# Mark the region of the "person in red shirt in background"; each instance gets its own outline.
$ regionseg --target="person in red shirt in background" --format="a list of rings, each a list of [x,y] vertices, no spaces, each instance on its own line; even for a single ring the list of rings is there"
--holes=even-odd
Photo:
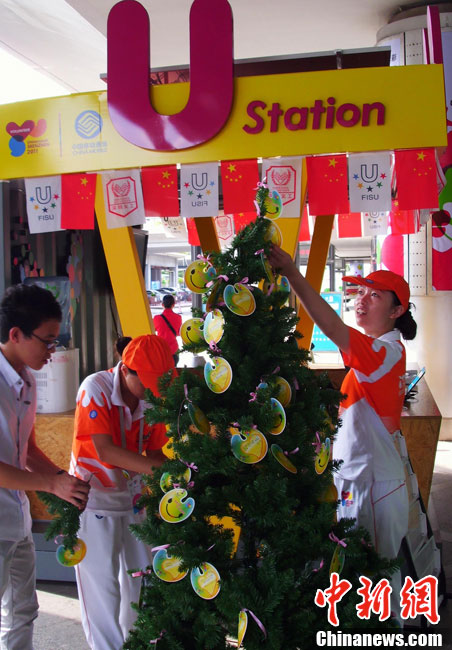
[[[138,602],[141,582],[132,578],[127,571],[145,568],[152,561],[150,549],[129,531],[130,524],[140,522],[143,516],[137,505],[142,492],[141,474],[150,474],[166,460],[161,448],[168,442],[165,424],[147,424],[144,419],[146,404],[144,397],[145,387],[158,396],[158,381],[161,375],[174,368],[174,362],[168,344],[160,336],[144,335],[132,339],[122,352],[122,360],[112,369],[95,373],[85,378],[78,390],[70,472],[78,478],[90,481],[91,489],[86,509],[81,516],[79,536],[87,546],[86,556],[75,568],[83,628],[90,648],[94,650],[115,650],[121,648],[136,617],[130,602]]]
[[[355,313],[357,324],[365,333],[346,325],[324,299],[316,292],[299,272],[290,255],[273,244],[269,259],[272,267],[287,276],[292,288],[313,321],[340,349],[345,365],[350,368],[341,386],[341,392],[345,396],[340,405],[339,414],[342,423],[338,430],[333,446],[333,459],[344,461],[334,477],[340,501],[337,511],[338,519],[347,517],[356,519],[356,525],[366,527],[376,549],[381,555],[392,559],[397,557],[401,543],[408,530],[408,518],[409,502],[403,463],[398,450],[401,438],[400,421],[404,398],[405,386],[406,354],[400,336],[407,340],[415,339],[417,327],[410,310],[410,289],[403,277],[390,271],[378,270],[365,277],[351,276],[342,279],[358,286],[355,302]],[[392,587],[391,602],[392,615],[401,625],[400,606],[401,575],[399,570],[391,576]]]
[[[164,308],[162,314],[155,316],[154,321],[156,333],[164,339],[168,343],[176,366],[179,359],[179,345],[176,337],[179,336],[182,322],[182,318],[180,314],[176,314],[173,310],[175,303],[175,298],[170,294],[164,296],[162,303]]]

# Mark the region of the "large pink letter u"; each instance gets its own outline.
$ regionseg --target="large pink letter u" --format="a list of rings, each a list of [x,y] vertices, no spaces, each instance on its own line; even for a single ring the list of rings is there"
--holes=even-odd
[[[150,61],[150,28],[148,12],[137,0],[122,0],[111,9],[108,19],[107,35],[108,63],[107,75],[108,83],[107,99],[110,117],[115,128],[124,139],[139,147],[155,150],[179,150],[198,145],[210,139],[218,133],[227,121],[231,108],[233,96],[233,24],[231,8],[227,0],[194,0],[190,12],[190,94],[187,104],[179,113],[172,115],[163,115],[156,112],[151,103],[149,83]]]

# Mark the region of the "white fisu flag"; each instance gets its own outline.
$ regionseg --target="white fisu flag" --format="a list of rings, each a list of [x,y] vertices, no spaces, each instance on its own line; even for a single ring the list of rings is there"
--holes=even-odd
[[[143,199],[140,172],[139,170],[126,169],[121,171],[114,171],[102,172],[102,177],[103,193],[106,216],[107,226],[110,229],[144,224],[146,222]]]
[[[180,179],[181,216],[186,217],[212,217],[218,215],[219,207],[218,178],[218,163],[214,162],[201,164],[181,164]]]
[[[266,183],[271,191],[276,190],[281,197],[283,208],[281,216],[291,218],[300,218],[302,160],[301,156],[296,157],[267,158],[262,160],[262,180],[266,179]]]
[[[384,235],[388,235],[388,212],[364,212],[362,215],[362,236]]]
[[[56,176],[25,179],[25,184],[28,220],[30,234],[57,231],[62,230],[61,225],[61,175]]]
[[[389,151],[381,153],[350,154],[348,160],[350,212],[383,212],[391,210],[391,159]]]

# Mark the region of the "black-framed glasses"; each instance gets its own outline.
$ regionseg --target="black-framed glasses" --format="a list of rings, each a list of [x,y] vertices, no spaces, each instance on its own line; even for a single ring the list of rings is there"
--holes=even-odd
[[[51,341],[46,340],[44,339],[32,332],[30,336],[34,337],[44,344],[46,345],[47,349],[51,349],[58,346],[59,344],[59,340],[55,339]]]

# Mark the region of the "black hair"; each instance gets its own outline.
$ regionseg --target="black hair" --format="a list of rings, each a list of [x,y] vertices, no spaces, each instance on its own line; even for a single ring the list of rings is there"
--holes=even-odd
[[[0,304],[0,342],[4,343],[8,342],[10,329],[17,326],[25,336],[30,337],[34,331],[44,322],[53,319],[61,322],[62,318],[61,308],[51,291],[37,285],[16,284],[7,289]]]
[[[117,353],[121,357],[123,352],[125,348],[132,339],[132,337],[124,336],[120,336],[122,337],[118,337],[118,338],[115,345]]]
[[[413,317],[411,313],[411,307],[414,307],[413,303],[409,303],[408,309],[400,316],[395,320],[394,327],[398,329],[401,333],[402,337],[406,340],[412,340],[415,338],[417,331],[417,324]],[[394,292],[390,292],[393,294],[395,307],[402,304]]]
[[[171,308],[175,303],[175,299],[173,295],[169,294],[168,294],[163,297],[162,303],[165,308]]]

